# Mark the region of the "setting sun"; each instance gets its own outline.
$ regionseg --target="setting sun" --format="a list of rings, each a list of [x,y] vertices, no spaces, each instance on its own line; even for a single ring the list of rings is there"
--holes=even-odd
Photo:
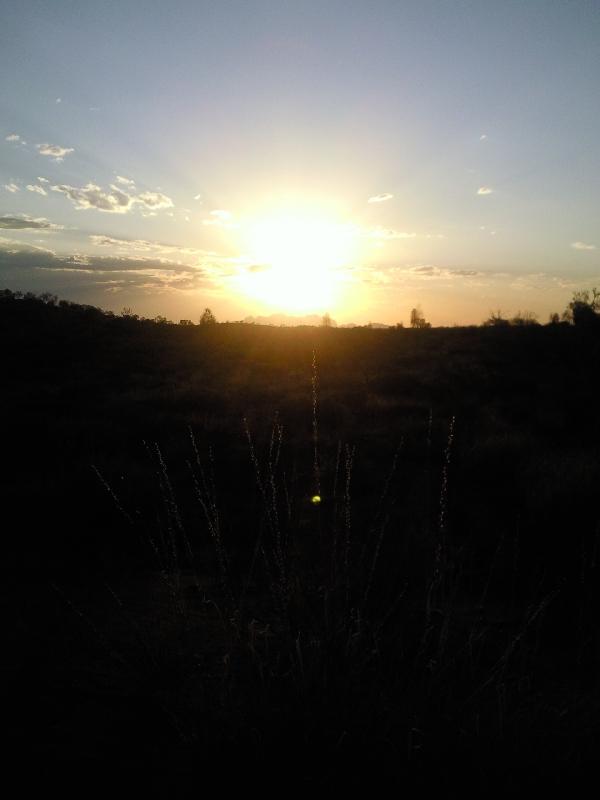
[[[244,243],[252,264],[239,278],[239,287],[244,294],[284,311],[297,312],[317,312],[329,309],[339,297],[342,278],[340,272],[356,255],[356,233],[352,226],[320,216],[285,212],[249,221],[245,226]]]

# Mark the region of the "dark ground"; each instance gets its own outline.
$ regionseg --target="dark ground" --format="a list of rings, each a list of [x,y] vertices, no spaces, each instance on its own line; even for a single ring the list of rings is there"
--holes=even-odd
[[[276,329],[238,324],[183,327],[109,317],[95,309],[7,298],[0,301],[0,333],[3,345],[3,531],[5,564],[5,728],[12,743],[9,757],[27,779],[57,780],[82,773],[199,784],[212,775],[225,787],[259,780],[276,788],[415,788],[523,792],[580,779],[598,758],[598,595],[600,440],[598,405],[600,336],[568,325],[420,330]],[[320,486],[321,505],[309,502]]]

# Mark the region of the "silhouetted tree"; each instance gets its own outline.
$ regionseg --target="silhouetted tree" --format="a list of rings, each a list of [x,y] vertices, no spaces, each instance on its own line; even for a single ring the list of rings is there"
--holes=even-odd
[[[516,326],[527,326],[538,325],[537,316],[536,312],[529,311],[525,311],[521,312],[520,309],[515,316],[510,320],[510,324]]]
[[[563,316],[577,326],[584,327],[597,326],[600,322],[600,291],[594,287],[590,290],[583,290],[574,292],[573,297],[566,310]]]
[[[430,328],[431,324],[424,319],[423,313],[419,306],[411,310],[410,324],[412,328]]]
[[[510,324],[509,320],[503,317],[501,312],[499,309],[495,312],[492,312],[488,318],[481,324],[486,327],[508,327]]]
[[[330,314],[327,312],[323,315],[321,323],[322,327],[330,327],[332,326],[332,322]]]
[[[216,318],[211,309],[207,307],[202,314],[199,321],[201,325],[209,325],[214,324],[217,322]]]
[[[549,316],[549,319],[548,324],[555,325],[560,323],[560,316],[558,312],[551,312]]]

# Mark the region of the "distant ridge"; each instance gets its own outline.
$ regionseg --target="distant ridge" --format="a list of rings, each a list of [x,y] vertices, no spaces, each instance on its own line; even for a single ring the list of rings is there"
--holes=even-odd
[[[296,316],[276,313],[268,316],[248,316],[241,321],[247,324],[255,324],[259,325],[293,327],[305,325],[323,327],[323,316],[316,314]],[[339,325],[332,317],[328,323],[332,327],[347,328],[368,327],[374,329],[385,329],[393,326],[382,323],[373,322],[366,325],[358,325],[352,322]]]
[[[249,316],[243,319],[243,323],[252,324],[278,326],[299,326],[303,325],[314,326],[322,326],[323,322],[323,316],[316,314],[299,316],[280,314],[273,314],[268,316]],[[331,318],[330,325],[337,328],[337,322]]]
[[[350,322],[352,323],[346,323],[339,326],[341,328],[361,328],[382,329],[386,329],[394,326],[382,323],[370,322],[366,324],[361,325],[357,324]]]

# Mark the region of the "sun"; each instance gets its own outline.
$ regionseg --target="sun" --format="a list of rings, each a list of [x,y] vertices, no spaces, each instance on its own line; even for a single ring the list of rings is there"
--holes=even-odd
[[[355,232],[352,226],[318,214],[283,211],[265,217],[249,220],[244,226],[244,245],[250,261],[249,267],[240,277],[240,288],[245,294],[278,310],[296,313],[322,312],[334,307],[341,289],[341,269],[351,261],[355,246]]]

